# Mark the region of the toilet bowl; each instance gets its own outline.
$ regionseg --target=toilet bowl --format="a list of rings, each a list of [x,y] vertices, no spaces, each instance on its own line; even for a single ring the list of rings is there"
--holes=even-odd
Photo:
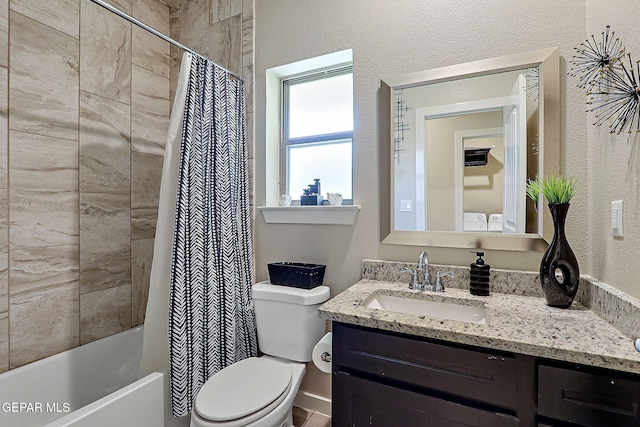
[[[267,356],[257,358],[249,358],[231,365],[212,377],[203,387],[197,396],[191,420],[191,427],[249,427],[268,426],[289,427],[293,425],[291,414],[293,403],[306,369],[304,364],[292,362]]]
[[[259,347],[266,354],[261,357],[253,357],[234,363],[215,374],[203,385],[195,400],[191,416],[191,427],[291,427],[293,403],[306,369],[304,362],[311,361],[312,347],[324,336],[325,322],[317,316],[317,308],[329,298],[329,287],[321,286],[309,290],[273,285],[268,282],[261,282],[253,286],[253,291]]]

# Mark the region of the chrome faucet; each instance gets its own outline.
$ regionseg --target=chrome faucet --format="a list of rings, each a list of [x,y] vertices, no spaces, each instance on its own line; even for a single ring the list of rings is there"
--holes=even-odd
[[[444,287],[441,278],[445,276],[453,277],[455,275],[451,272],[437,272],[435,279],[432,284],[429,271],[429,259],[426,251],[422,251],[418,258],[418,264],[415,270],[407,267],[400,268],[400,271],[404,272],[408,272],[412,274],[409,284],[410,289],[423,291],[427,290],[435,292],[444,292]]]
[[[424,287],[430,285],[429,262],[428,254],[423,250],[418,257],[418,264],[417,269],[418,275],[422,272],[422,276],[421,278],[418,276],[418,280],[420,284]]]

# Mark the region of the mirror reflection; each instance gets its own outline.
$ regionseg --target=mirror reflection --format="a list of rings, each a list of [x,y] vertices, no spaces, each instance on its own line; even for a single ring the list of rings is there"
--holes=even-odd
[[[538,145],[542,108],[539,102],[538,67],[527,67],[522,69],[411,87],[393,89],[394,115],[394,138],[395,230],[512,233],[538,233],[538,216],[534,205],[527,199],[525,190],[527,178],[534,179],[539,172]]]
[[[557,172],[559,168],[560,108],[559,48],[546,48],[398,75],[383,80],[381,90],[388,101],[381,106],[390,119],[383,126],[389,137],[390,156],[389,227],[383,230],[385,244],[528,251],[544,251],[553,234],[553,223],[540,202],[536,209],[525,195],[526,179]]]

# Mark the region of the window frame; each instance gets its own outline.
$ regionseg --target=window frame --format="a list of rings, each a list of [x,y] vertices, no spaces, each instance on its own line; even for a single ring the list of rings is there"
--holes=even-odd
[[[301,137],[289,138],[289,90],[290,86],[297,84],[315,81],[347,74],[351,74],[353,79],[353,65],[351,62],[313,70],[300,74],[283,77],[280,82],[281,94],[281,110],[280,114],[281,118],[280,131],[280,182],[284,188],[283,192],[289,194],[292,198],[292,205],[300,205],[300,195],[293,195],[288,187],[289,179],[289,161],[288,154],[290,146],[297,145],[325,144],[336,143],[347,140],[351,142],[352,159],[351,164],[351,191],[353,196],[353,130],[349,131],[323,134],[319,134]],[[353,198],[343,200],[343,205],[349,205],[353,204]]]

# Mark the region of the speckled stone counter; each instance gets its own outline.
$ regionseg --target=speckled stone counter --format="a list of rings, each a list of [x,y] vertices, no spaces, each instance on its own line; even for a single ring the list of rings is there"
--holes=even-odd
[[[383,277],[387,280],[372,280],[365,278],[320,307],[320,316],[329,320],[439,340],[523,354],[640,374],[640,354],[634,349],[633,340],[585,306],[576,301],[570,309],[559,309],[546,306],[545,299],[538,296],[527,296],[521,287],[506,284],[521,280],[511,272],[510,280],[505,280],[503,285],[512,292],[500,293],[495,291],[488,297],[473,296],[465,289],[459,289],[450,282],[445,293],[423,292],[408,289],[406,275],[400,283],[396,277],[386,277],[405,263],[392,266],[374,277]],[[395,295],[421,299],[452,300],[459,304],[468,305],[482,304],[486,308],[487,324],[476,324],[381,310],[366,307],[373,297],[380,294]],[[585,285],[584,295],[593,299],[593,292],[602,293],[601,288]],[[365,261],[363,265],[363,278],[373,276],[364,270],[372,267]],[[444,271],[441,267],[432,271]],[[635,308],[636,304],[632,301],[631,305]]]

